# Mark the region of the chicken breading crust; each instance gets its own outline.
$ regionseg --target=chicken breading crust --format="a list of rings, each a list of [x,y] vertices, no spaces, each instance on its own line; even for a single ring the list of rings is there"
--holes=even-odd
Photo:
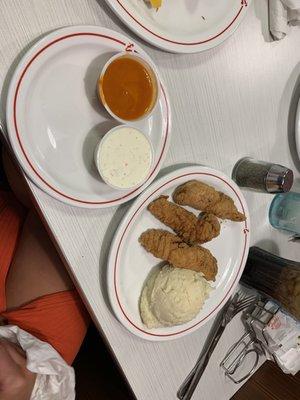
[[[180,205],[190,206],[196,209],[210,213],[222,219],[227,219],[238,222],[245,221],[246,217],[243,213],[239,212],[236,207],[233,200],[228,196],[221,192],[216,191],[214,188],[202,182],[196,180],[192,180],[176,188],[173,194],[173,198],[174,202]]]
[[[163,223],[175,231],[177,235],[181,237],[187,244],[201,244],[209,241],[216,237],[220,234],[220,225],[218,220],[213,214],[205,214],[199,219],[192,213],[176,204],[172,203],[168,201],[168,196],[162,196],[152,201],[148,206],[148,210],[158,219]]]
[[[176,235],[160,229],[149,229],[140,236],[139,241],[145,249],[156,257],[169,262],[172,266],[179,268],[191,269],[197,272],[201,272],[206,279],[214,281],[217,273],[217,260],[213,256],[209,250],[199,246],[190,246],[184,242]]]

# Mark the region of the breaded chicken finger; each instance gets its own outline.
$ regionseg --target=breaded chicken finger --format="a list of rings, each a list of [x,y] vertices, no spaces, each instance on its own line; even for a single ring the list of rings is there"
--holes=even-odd
[[[156,257],[169,262],[172,266],[179,268],[190,269],[202,273],[207,280],[215,280],[217,272],[217,260],[213,256],[209,250],[198,246],[189,246],[176,235],[164,230],[156,229],[149,229],[140,236],[139,241],[145,249]]]
[[[176,204],[169,202],[167,196],[162,196],[148,204],[148,210],[158,219],[163,223],[175,231],[177,235],[181,237],[187,244],[201,244],[209,241],[218,236],[220,232],[220,225],[218,220],[213,214],[204,214],[200,220],[192,213]]]
[[[227,219],[238,222],[245,221],[246,217],[243,213],[239,212],[236,207],[233,200],[228,196],[221,192],[216,191],[214,188],[202,182],[196,180],[192,180],[176,188],[173,195],[174,202],[180,205],[190,206],[198,210],[204,211],[223,219]]]

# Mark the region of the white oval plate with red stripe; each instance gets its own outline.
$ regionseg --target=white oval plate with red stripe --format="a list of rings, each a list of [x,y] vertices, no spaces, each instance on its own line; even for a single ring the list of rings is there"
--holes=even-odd
[[[221,309],[233,292],[239,280],[245,265],[248,253],[250,236],[249,231],[250,220],[246,202],[238,186],[223,173],[210,168],[199,166],[191,166],[180,168],[175,166],[174,171],[153,182],[134,202],[119,226],[113,241],[108,261],[108,293],[113,310],[118,319],[130,332],[144,339],[155,341],[175,339],[195,331],[209,320]],[[144,282],[152,268],[159,264],[160,260],[145,251],[138,241],[140,234],[150,228],[168,229],[147,211],[147,205],[160,195],[167,195],[171,196],[176,187],[192,179],[199,180],[208,184],[230,196],[234,201],[239,211],[244,212],[248,220],[244,222],[221,221],[221,235],[205,245],[218,260],[218,273],[215,281],[212,285],[213,290],[196,318],[186,324],[149,330],[142,322],[139,312],[139,299]],[[196,210],[188,209],[197,215]]]
[[[151,8],[146,0],[106,0],[109,5],[125,24],[130,28],[138,35],[153,45],[170,52],[181,53],[194,53],[209,49],[221,43],[231,35],[236,29],[244,17],[252,0],[228,0],[224,1],[218,0],[162,0],[162,5],[158,10]]]
[[[298,104],[296,113],[295,126],[295,138],[296,146],[298,153],[298,157],[300,160],[300,99],[299,97]]]
[[[132,124],[149,136],[153,145],[155,157],[151,176],[144,185],[133,191],[121,191],[110,188],[101,179],[94,165],[93,156],[96,144],[107,131],[117,124],[100,105],[96,93],[97,80],[103,66],[110,57],[120,51],[136,51],[151,61],[145,52],[126,37],[119,33],[104,28],[93,26],[72,26],[54,31],[37,42],[24,56],[17,67],[10,84],[7,103],[7,123],[10,142],[20,164],[29,178],[50,195],[63,202],[77,206],[95,208],[107,207],[121,204],[133,198],[146,188],[157,174],[168,149],[170,133],[170,112],[169,101],[165,86],[161,83],[160,97],[153,113],[148,118]]]

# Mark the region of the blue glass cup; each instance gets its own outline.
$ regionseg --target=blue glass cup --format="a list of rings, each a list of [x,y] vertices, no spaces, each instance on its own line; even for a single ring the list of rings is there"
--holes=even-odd
[[[270,206],[269,213],[269,220],[271,225],[275,228],[288,231],[295,234],[300,234],[300,193],[289,192],[284,194],[279,194],[275,196]]]

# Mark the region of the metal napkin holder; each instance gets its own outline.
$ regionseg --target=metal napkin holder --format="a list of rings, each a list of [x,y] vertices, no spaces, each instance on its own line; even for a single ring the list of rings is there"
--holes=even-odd
[[[265,355],[265,348],[269,346],[268,340],[265,334],[265,331],[269,323],[279,311],[280,307],[276,305],[270,309],[266,307],[269,300],[267,299],[259,299],[252,307],[243,314],[242,319],[246,328],[246,332],[229,350],[220,364],[220,367],[224,369],[226,376],[231,379],[234,383],[239,384],[251,376],[255,371],[261,356]],[[254,362],[251,363],[251,367],[246,373],[244,372],[242,377],[237,377],[249,355],[254,355]],[[274,363],[276,360],[273,355]],[[254,322],[256,326],[254,330]]]

